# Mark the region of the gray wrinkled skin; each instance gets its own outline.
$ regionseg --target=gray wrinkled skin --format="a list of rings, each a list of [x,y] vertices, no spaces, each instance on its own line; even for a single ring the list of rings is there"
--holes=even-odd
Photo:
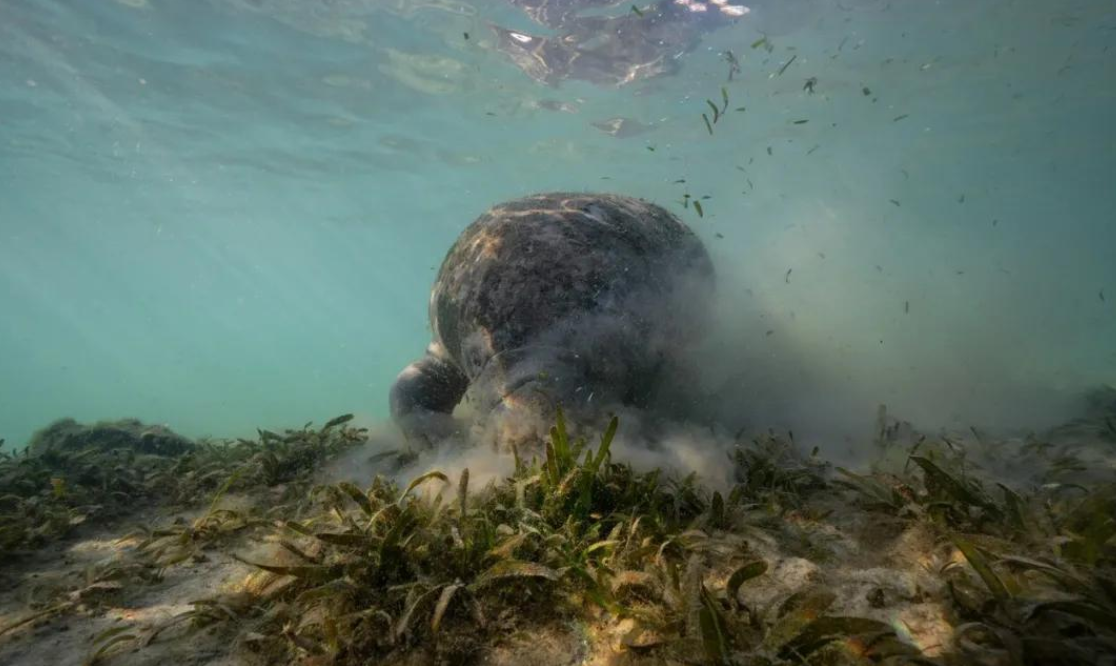
[[[713,285],[713,266],[700,240],[674,216],[661,207],[634,198],[605,194],[547,193],[499,204],[480,217],[462,233],[444,260],[430,297],[430,316],[434,337],[423,359],[405,368],[391,391],[391,414],[410,439],[434,443],[454,432],[453,409],[467,393],[478,415],[496,425],[498,439],[530,437],[532,432],[514,433],[517,428],[548,424],[558,404],[568,412],[590,414],[609,405],[645,405],[682,347],[699,333]]]

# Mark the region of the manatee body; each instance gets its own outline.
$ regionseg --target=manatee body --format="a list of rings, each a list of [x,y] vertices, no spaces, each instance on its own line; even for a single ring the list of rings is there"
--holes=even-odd
[[[466,393],[480,419],[496,425],[497,438],[525,439],[550,423],[557,405],[573,415],[589,415],[606,405],[646,405],[686,344],[700,332],[714,280],[713,266],[700,239],[673,214],[644,200],[609,194],[545,193],[495,205],[466,228],[445,257],[431,293],[429,313],[433,339],[424,358],[402,370],[390,393],[391,414],[409,439],[433,443],[455,431],[456,423],[450,415]]]
[[[35,456],[59,454],[75,454],[91,449],[101,452],[124,450],[146,455],[176,456],[191,452],[196,448],[194,443],[163,426],[144,424],[136,419],[122,419],[114,421],[104,421],[89,425],[80,424],[69,418],[64,418],[56,421],[35,433],[28,445],[29,454]]]

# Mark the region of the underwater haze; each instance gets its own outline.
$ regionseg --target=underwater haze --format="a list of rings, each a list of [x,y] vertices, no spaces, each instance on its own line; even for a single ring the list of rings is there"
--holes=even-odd
[[[428,298],[439,265],[456,236],[491,205],[527,194],[554,190],[605,191],[647,198],[672,210],[702,237],[717,270],[717,319],[681,388],[702,415],[735,426],[790,427],[821,447],[840,450],[873,425],[878,404],[924,428],[1032,428],[1064,419],[1088,388],[1116,381],[1116,7],[1110,0],[796,0],[755,2],[744,15],[701,30],[694,43],[660,45],[670,72],[618,86],[569,77],[547,83],[534,79],[501,49],[493,24],[538,37],[555,33],[506,0],[0,0],[0,436],[13,448],[59,416],[85,421],[131,417],[166,425],[188,436],[235,436],[353,411],[368,421],[386,418],[390,383],[429,343]],[[654,2],[594,10],[635,19]]]

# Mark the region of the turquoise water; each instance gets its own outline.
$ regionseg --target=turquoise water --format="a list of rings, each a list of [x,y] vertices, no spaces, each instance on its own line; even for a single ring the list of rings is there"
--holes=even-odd
[[[870,425],[878,403],[924,426],[1029,426],[1060,418],[1090,385],[1116,382],[1116,8],[1108,0],[888,2],[853,0],[761,4],[740,22],[704,35],[700,47],[677,58],[680,72],[615,89],[568,81],[553,89],[536,83],[494,49],[489,21],[540,34],[546,31],[500,0],[338,0],[0,0],[0,437],[17,446],[55,417],[89,420],[132,416],[192,435],[232,436],[352,411],[371,421],[385,417],[390,382],[428,343],[427,298],[438,263],[463,227],[495,202],[542,190],[605,190],[650,198],[674,210],[703,237],[719,270],[719,322],[698,358],[693,390],[722,420],[798,428],[824,445]],[[649,127],[634,137],[613,137],[592,125],[621,116]],[[710,135],[701,117],[726,87],[729,107]],[[703,217],[680,203],[685,192],[703,199]],[[728,83],[727,49],[739,57],[742,72]]]

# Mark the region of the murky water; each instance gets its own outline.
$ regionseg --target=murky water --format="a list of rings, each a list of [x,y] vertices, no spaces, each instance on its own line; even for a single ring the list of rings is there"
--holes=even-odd
[[[571,79],[544,86],[498,50],[493,22],[535,39],[554,33],[503,0],[204,0],[0,0],[0,437],[20,446],[33,430],[62,415],[87,420],[133,416],[192,435],[233,435],[352,411],[372,419],[385,416],[390,382],[427,344],[426,299],[439,262],[463,226],[498,201],[548,189],[603,190],[645,197],[669,207],[701,234],[719,270],[719,321],[700,357],[692,391],[724,420],[795,427],[825,445],[871,424],[878,403],[925,426],[1030,425],[1057,419],[1084,388],[1116,380],[1116,12],[1112,2],[799,0],[758,3],[741,19],[693,29],[697,42],[651,46],[649,53],[676,70],[618,87]],[[578,25],[578,38],[600,45],[613,37]],[[641,18],[620,2],[610,15]],[[730,82],[729,50],[740,64]]]

